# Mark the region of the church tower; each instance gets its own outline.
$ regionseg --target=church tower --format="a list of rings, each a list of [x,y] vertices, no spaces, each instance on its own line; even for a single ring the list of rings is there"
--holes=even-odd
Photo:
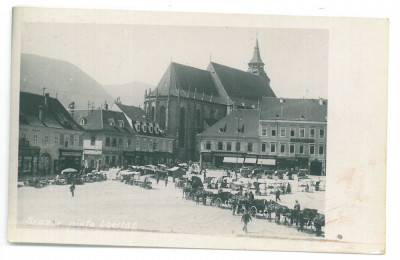
[[[256,44],[254,48],[253,55],[252,59],[248,62],[249,67],[247,71],[248,72],[249,72],[256,75],[265,77],[268,81],[269,84],[269,80],[270,81],[265,71],[264,70],[264,64],[261,58],[258,42],[258,36],[256,39]]]

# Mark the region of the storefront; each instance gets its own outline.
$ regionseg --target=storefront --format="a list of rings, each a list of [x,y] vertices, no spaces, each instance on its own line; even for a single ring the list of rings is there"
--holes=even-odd
[[[102,169],[104,160],[103,159],[101,150],[84,150],[84,167],[91,169],[95,169],[97,170]]]
[[[277,158],[276,161],[276,169],[281,170],[285,170],[296,169],[294,170],[303,169],[308,169],[308,158],[294,157],[291,157],[287,158]]]
[[[103,151],[103,155],[104,161],[106,167],[119,167],[123,166],[123,155],[122,151]]]
[[[29,142],[25,140],[20,140],[19,142],[18,165],[18,178],[26,178],[31,176],[35,176],[39,175],[39,166],[40,148],[38,147],[29,146]]]
[[[68,168],[72,168],[77,170],[80,171],[81,167],[82,151],[78,150],[60,149],[59,150],[60,155],[59,158],[59,170],[61,171],[64,169]],[[57,173],[58,175],[58,172],[54,172]]]

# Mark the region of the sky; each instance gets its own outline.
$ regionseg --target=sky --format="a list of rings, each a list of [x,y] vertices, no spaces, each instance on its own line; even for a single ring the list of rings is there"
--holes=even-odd
[[[265,64],[265,70],[271,81],[270,85],[277,96],[291,98],[327,98],[328,72],[329,31],[310,29],[208,27],[135,25],[88,24],[24,23],[21,40],[21,52],[67,61],[77,66],[101,84],[105,85],[124,84],[134,81],[145,82],[156,86],[169,65],[171,61],[202,69],[206,69],[210,61],[246,71],[251,58],[257,35],[262,59]],[[144,93],[138,93],[141,97]]]

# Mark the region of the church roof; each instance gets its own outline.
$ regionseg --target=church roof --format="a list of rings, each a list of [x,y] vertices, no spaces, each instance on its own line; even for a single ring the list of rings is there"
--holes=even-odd
[[[264,64],[261,58],[260,52],[259,50],[258,39],[256,39],[256,45],[255,45],[252,58],[249,62],[249,64],[252,63],[259,63]]]
[[[143,121],[150,121],[148,120],[147,119],[146,112],[141,108],[140,107],[124,105],[120,103],[116,103],[116,104],[120,109],[123,113],[125,113],[127,117],[128,117],[132,120],[136,120],[139,119]]]
[[[298,99],[262,98],[261,111],[260,120],[281,120],[302,121],[327,122],[327,100],[313,99]]]
[[[160,81],[155,90],[152,91],[151,95],[156,95],[156,94],[164,96],[169,95],[195,98],[198,99],[211,100],[211,96],[213,101],[213,102],[222,103],[227,101],[222,100],[218,93],[209,71],[196,68],[189,66],[176,63],[172,62],[169,66],[167,70],[164,74]]]
[[[212,73],[214,71],[226,93],[230,98],[238,98],[256,101],[264,97],[275,97],[275,94],[269,85],[267,78],[249,73],[238,69],[233,68],[223,65],[211,62],[209,68]]]

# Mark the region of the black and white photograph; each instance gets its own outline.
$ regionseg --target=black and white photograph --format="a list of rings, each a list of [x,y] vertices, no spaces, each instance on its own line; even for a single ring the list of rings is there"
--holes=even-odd
[[[15,92],[17,99],[17,143],[13,149],[17,150],[16,168],[10,168],[15,187],[15,228],[23,230],[60,230],[88,232],[117,232],[130,236],[137,234],[176,234],[186,236],[194,235],[246,239],[271,239],[301,241],[335,243],[347,236],[335,228],[328,237],[326,226],[344,223],[349,220],[347,209],[359,207],[367,184],[348,193],[341,193],[340,189],[352,187],[358,170],[351,167],[342,172],[333,168],[338,161],[329,161],[341,150],[329,147],[339,139],[328,139],[330,128],[336,135],[340,113],[332,112],[330,98],[337,85],[330,84],[329,73],[336,73],[331,60],[338,61],[338,57],[330,54],[332,50],[329,28],[273,26],[236,26],[187,24],[173,25],[166,23],[74,22],[20,21],[13,63],[14,72],[19,75]],[[352,201],[339,201],[345,206],[327,207],[336,197],[356,196]],[[334,109],[345,107],[334,93]],[[380,163],[378,158],[366,162],[372,167]],[[269,247],[257,245],[257,249],[274,249]],[[328,187],[331,175],[336,177]],[[335,123],[331,126],[331,114]]]

